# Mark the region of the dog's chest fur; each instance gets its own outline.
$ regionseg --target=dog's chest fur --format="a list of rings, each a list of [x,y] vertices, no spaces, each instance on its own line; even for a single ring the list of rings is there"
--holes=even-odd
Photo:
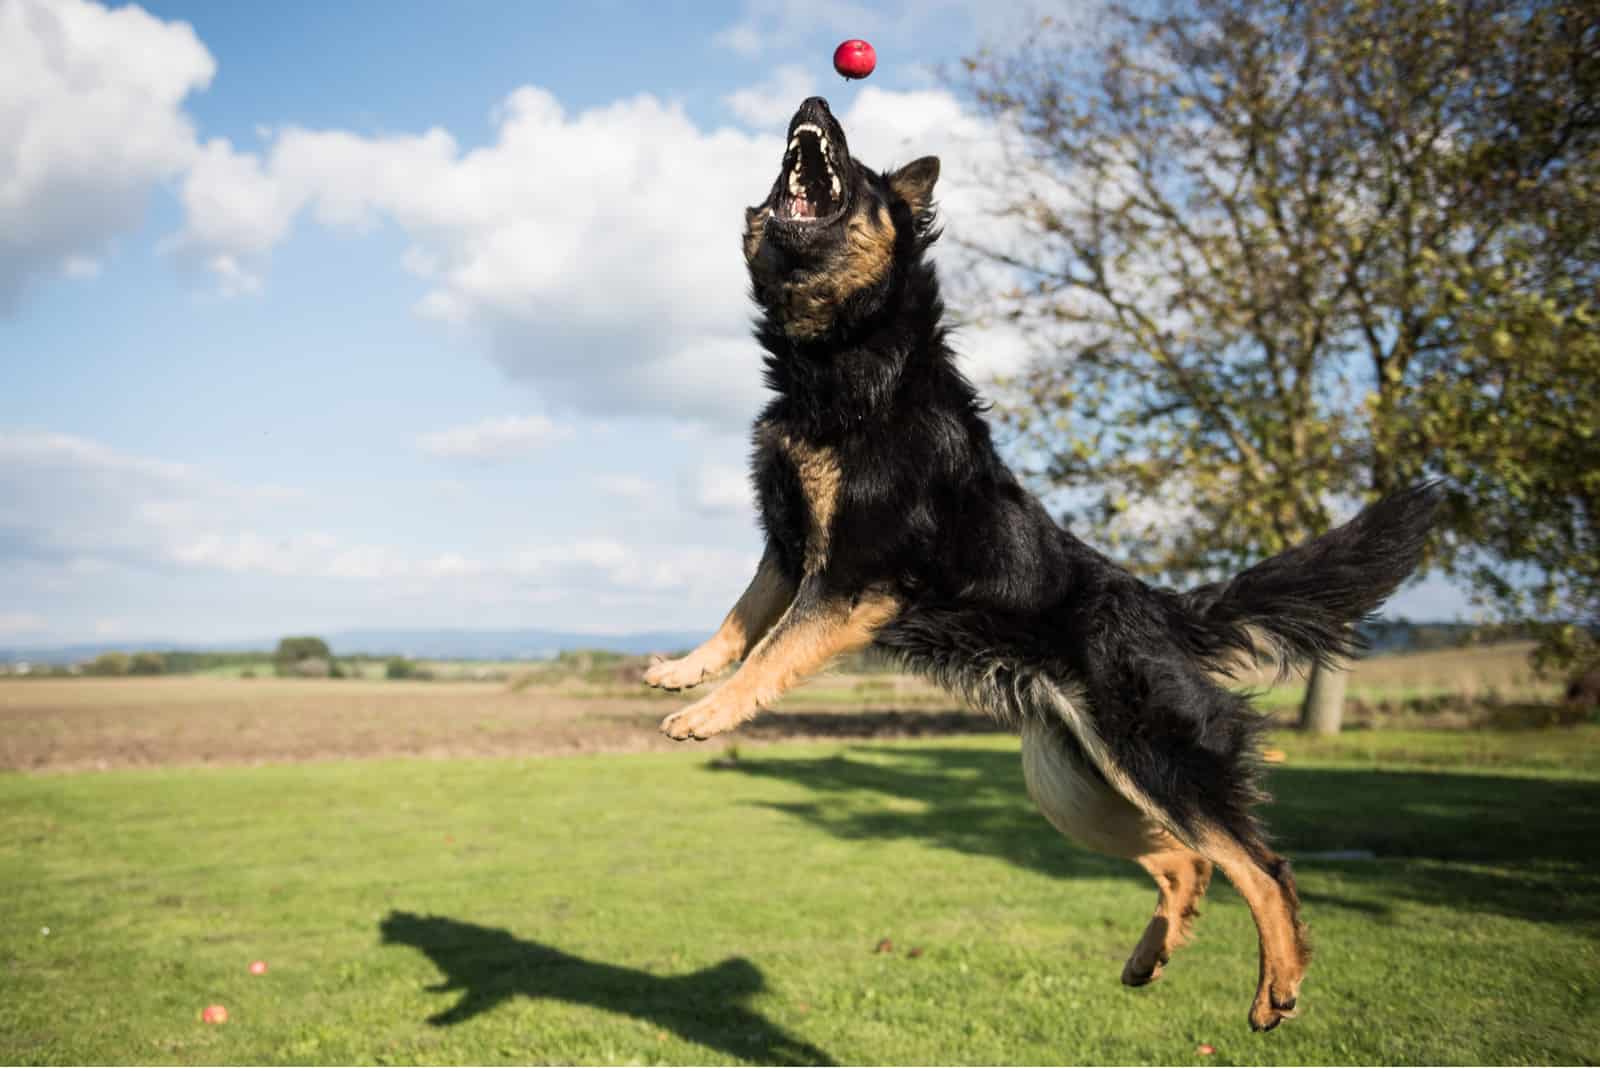
[[[841,480],[840,458],[836,449],[810,441],[790,427],[775,421],[761,420],[755,426],[755,471],[762,522],[770,537],[776,542],[790,571],[814,575],[825,566],[831,547],[831,534],[838,511]]]

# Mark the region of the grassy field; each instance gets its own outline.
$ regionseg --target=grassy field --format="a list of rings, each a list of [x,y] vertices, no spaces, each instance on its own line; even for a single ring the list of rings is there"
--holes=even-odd
[[[1265,1037],[1249,1034],[1244,1017],[1255,980],[1255,937],[1243,902],[1219,881],[1205,906],[1198,939],[1150,989],[1123,990],[1116,977],[1154,902],[1153,888],[1132,867],[1071,848],[1031,809],[1010,736],[864,744],[828,743],[745,748],[731,767],[712,765],[705,750],[527,759],[394,760],[0,776],[0,1062],[480,1062],[1285,1063],[1386,1062],[1593,1063],[1600,1039],[1595,977],[1600,967],[1600,727],[1525,733],[1360,733],[1310,745],[1280,736],[1288,761],[1273,770],[1271,821],[1296,863],[1318,954],[1302,995],[1303,1017]],[[216,1001],[232,1013],[224,1026],[198,1023],[199,1009]],[[1329,859],[1333,850],[1370,850],[1371,860]]]

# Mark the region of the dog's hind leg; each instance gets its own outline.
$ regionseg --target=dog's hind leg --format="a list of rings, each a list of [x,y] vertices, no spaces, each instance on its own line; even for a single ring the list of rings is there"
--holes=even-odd
[[[1153,877],[1158,887],[1158,900],[1155,912],[1123,969],[1122,982],[1129,986],[1142,986],[1157,978],[1175,950],[1187,942],[1192,935],[1193,923],[1198,914],[1198,903],[1208,886],[1213,866],[1211,862],[1173,840],[1171,849],[1142,855],[1134,859]]]
[[[1086,759],[1065,729],[1029,720],[1022,724],[1022,747],[1024,774],[1029,793],[1049,821],[1064,835],[1095,851],[1137,862],[1155,879],[1159,892],[1156,910],[1123,970],[1122,981],[1129,986],[1143,986],[1158,977],[1174,951],[1190,938],[1199,898],[1205,893],[1213,864],[1181,843],[1155,820],[1114,790]]]
[[[1300,916],[1297,889],[1288,860],[1272,852],[1254,831],[1240,835],[1213,823],[1202,830],[1198,843],[1201,853],[1219,867],[1249,905],[1258,932],[1260,956],[1258,987],[1249,1015],[1250,1026],[1257,1031],[1270,1030],[1294,1014],[1301,982],[1310,960],[1310,948]]]
[[[1258,932],[1260,956],[1258,987],[1248,1018],[1253,1030],[1270,1030],[1293,1014],[1310,952],[1289,862],[1269,849],[1248,813],[1254,792],[1238,759],[1213,759],[1203,772],[1208,788],[1191,792],[1191,818],[1180,821],[1126,772],[1100,738],[1081,707],[1052,690],[1046,703],[1058,722],[1025,723],[1023,735],[1024,770],[1032,796],[1059,830],[1099,851],[1137,859],[1162,882],[1161,872],[1179,870],[1186,859],[1194,856],[1221,869],[1248,903]],[[1126,979],[1157,972],[1148,962],[1159,962],[1183,939],[1183,912],[1194,903],[1174,892],[1154,919],[1124,973]]]

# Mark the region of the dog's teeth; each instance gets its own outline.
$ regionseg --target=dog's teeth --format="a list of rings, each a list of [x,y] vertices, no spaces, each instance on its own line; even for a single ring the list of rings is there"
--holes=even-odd
[[[831,185],[832,193],[835,199],[839,198],[841,191],[841,183],[837,176],[831,176]]]
[[[809,132],[816,136],[823,151],[829,151],[830,142],[825,131],[817,125],[809,123],[805,123],[795,128],[792,134],[790,143],[791,147],[798,142],[799,134]]]

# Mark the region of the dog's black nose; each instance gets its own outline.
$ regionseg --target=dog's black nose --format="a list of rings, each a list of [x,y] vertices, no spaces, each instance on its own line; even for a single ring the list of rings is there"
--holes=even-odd
[[[802,108],[810,108],[815,107],[831,114],[827,101],[823,98],[818,96],[813,96],[804,101]]]

